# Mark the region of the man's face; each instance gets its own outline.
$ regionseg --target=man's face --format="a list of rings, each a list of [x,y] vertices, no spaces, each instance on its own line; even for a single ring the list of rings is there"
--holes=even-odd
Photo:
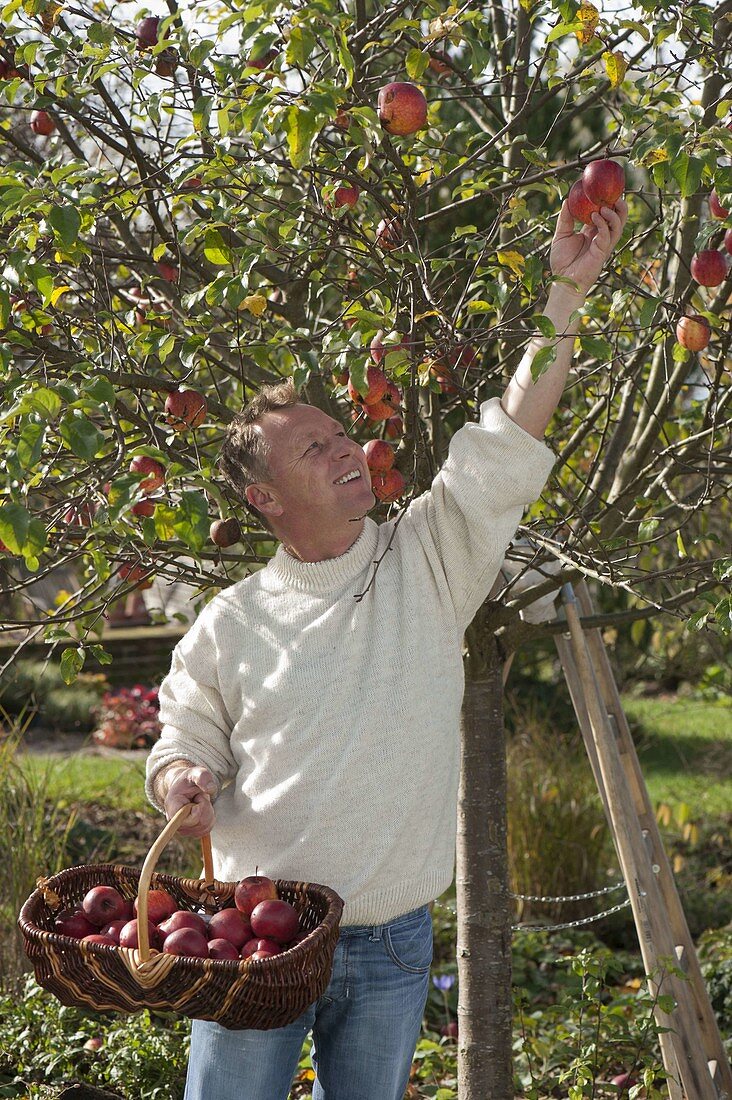
[[[367,463],[362,447],[348,436],[341,424],[314,406],[299,404],[288,408],[265,413],[260,420],[260,428],[270,447],[268,463],[270,475],[266,482],[276,503],[276,513],[270,515],[275,522],[286,526],[323,523],[334,526],[362,518],[375,504]],[[352,476],[344,482],[345,475]]]

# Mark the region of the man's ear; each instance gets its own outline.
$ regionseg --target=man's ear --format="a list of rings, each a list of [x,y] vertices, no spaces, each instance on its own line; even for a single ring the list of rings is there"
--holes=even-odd
[[[282,514],[283,508],[276,495],[270,488],[263,484],[252,484],[246,488],[245,493],[248,502],[260,512],[268,517],[277,517]]]

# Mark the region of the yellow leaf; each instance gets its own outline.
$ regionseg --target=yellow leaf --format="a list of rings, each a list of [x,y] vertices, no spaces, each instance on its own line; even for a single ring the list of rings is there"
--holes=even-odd
[[[616,88],[621,85],[628,67],[628,63],[624,57],[620,52],[604,52],[603,59],[606,71],[611,83],[611,87]]]
[[[50,33],[57,20],[59,15],[63,9],[64,5],[50,0],[43,11],[39,14],[40,21],[43,29],[46,33]]]
[[[646,167],[651,167],[655,164],[665,161],[669,159],[667,150],[661,146],[645,154],[641,161],[642,165]]]
[[[71,292],[72,288],[69,286],[61,286],[55,288],[52,293],[50,299],[50,304],[54,307],[63,294]]]
[[[414,177],[415,186],[419,187],[429,182],[432,176],[432,168],[426,170]]]
[[[428,317],[433,316],[440,316],[439,311],[435,310],[430,310],[416,315],[414,319],[415,323]]]
[[[267,305],[267,300],[262,294],[256,294],[245,297],[239,305],[239,309],[246,309],[256,317],[260,317],[265,312]]]
[[[515,251],[509,251],[507,252],[498,252],[497,255],[498,262],[503,266],[509,268],[515,275],[520,276],[524,270],[525,262],[525,258],[519,253]]]
[[[582,29],[578,31],[576,36],[581,46],[588,43],[594,38],[594,33],[599,21],[599,11],[593,4],[586,2],[581,4],[576,16],[576,20],[582,24]]]

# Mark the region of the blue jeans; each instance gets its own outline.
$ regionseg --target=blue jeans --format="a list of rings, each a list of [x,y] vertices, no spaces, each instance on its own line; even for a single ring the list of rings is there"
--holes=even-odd
[[[184,1100],[287,1100],[306,1036],[312,1031],[312,1062],[316,1075],[312,1094],[313,1100],[403,1100],[419,1035],[427,997],[433,946],[432,919],[426,905],[383,925],[343,927],[335,952],[332,976],[325,994],[287,1027],[264,1031],[226,1029],[211,1021],[193,1020],[189,1064]]]

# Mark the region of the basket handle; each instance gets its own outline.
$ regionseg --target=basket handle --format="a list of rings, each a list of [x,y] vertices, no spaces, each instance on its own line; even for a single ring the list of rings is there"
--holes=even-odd
[[[148,930],[148,892],[153,871],[163,850],[188,817],[192,809],[191,804],[184,804],[168,822],[149,850],[141,871],[138,886],[138,910],[137,914],[138,924],[138,951],[141,964],[150,959],[150,950]],[[200,837],[204,867],[204,883],[209,886],[213,881],[213,867],[210,834]]]

